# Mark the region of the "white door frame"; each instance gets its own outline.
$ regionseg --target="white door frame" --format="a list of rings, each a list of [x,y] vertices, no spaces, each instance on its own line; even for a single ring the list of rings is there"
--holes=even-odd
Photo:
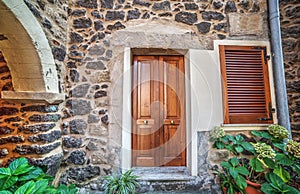
[[[124,50],[123,83],[123,96],[122,119],[122,144],[121,161],[121,165],[122,171],[126,171],[132,167],[131,162],[131,145],[132,141],[131,136],[132,124],[131,109],[132,105],[131,101],[132,83],[132,73],[131,69],[132,57],[131,49],[129,47],[125,47]],[[190,72],[190,68],[189,51],[185,55],[185,70],[186,82],[185,80],[186,88],[186,148],[186,153],[187,167],[190,171],[191,175],[196,176],[197,174],[197,136],[192,132],[191,127],[191,109],[192,99],[190,94],[191,88],[191,82],[189,78]]]

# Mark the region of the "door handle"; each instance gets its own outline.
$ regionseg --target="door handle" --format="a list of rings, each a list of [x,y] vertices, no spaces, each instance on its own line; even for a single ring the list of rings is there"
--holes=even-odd
[[[171,125],[174,125],[175,124],[174,120],[172,120],[170,121]]]
[[[144,124],[148,124],[148,121],[146,120],[143,121]]]

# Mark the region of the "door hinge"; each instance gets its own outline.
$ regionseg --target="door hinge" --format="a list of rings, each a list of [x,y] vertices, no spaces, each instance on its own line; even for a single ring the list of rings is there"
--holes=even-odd
[[[267,55],[267,49],[268,48],[259,46],[257,47],[251,47],[254,49],[259,50],[263,50],[264,57],[264,61],[266,65],[267,63],[267,61],[270,60],[271,56],[270,58],[270,55]]]

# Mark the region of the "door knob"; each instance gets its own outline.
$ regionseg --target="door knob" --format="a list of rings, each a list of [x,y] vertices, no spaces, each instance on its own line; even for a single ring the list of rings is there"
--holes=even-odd
[[[175,124],[175,123],[172,119],[170,123],[173,125]]]
[[[143,124],[148,124],[148,121],[146,120],[142,121],[145,123]]]

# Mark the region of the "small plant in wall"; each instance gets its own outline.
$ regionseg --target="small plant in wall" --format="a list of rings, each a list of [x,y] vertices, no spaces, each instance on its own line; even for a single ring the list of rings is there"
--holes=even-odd
[[[59,194],[77,194],[77,189],[74,184],[69,186],[63,185],[59,185],[57,188],[50,184],[54,178],[44,173],[41,168],[28,164],[27,159],[23,158],[17,158],[7,166],[9,167],[4,167],[0,168],[0,194]]]
[[[132,175],[132,170],[129,170],[124,173],[119,175],[116,175],[118,174],[106,176],[104,177],[105,181],[108,181],[104,184],[105,192],[107,194],[134,194],[136,189],[136,188],[140,186],[137,180],[138,178],[138,176]]]

